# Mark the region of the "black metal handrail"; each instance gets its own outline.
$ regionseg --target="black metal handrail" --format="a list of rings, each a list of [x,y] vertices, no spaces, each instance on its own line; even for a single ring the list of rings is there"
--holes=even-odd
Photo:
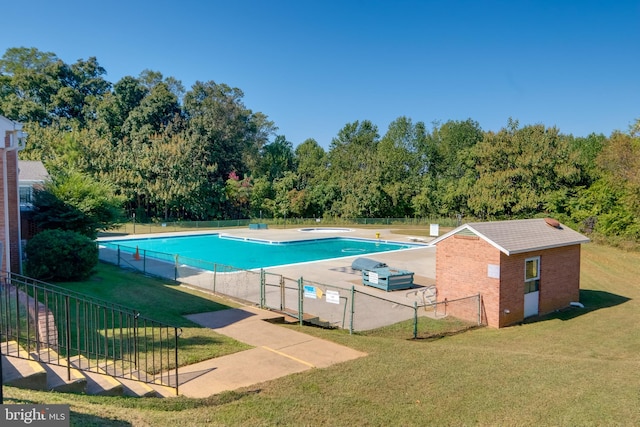
[[[0,272],[0,342],[2,353],[24,358],[34,355],[44,362],[66,367],[69,380],[71,375],[71,369],[77,369],[171,387],[178,393],[178,338],[181,332],[180,328],[143,317],[134,309],[88,296],[14,273]]]

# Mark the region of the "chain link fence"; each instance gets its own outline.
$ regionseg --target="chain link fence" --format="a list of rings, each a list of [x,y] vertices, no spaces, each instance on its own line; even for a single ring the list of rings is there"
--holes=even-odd
[[[447,301],[436,301],[435,286],[385,293],[362,286],[341,286],[287,277],[262,270],[245,270],[225,265],[145,250],[141,251],[112,243],[109,247],[100,246],[100,260],[146,274],[169,279],[255,305],[262,308],[280,312],[299,321],[326,327],[346,329],[352,332],[387,335],[410,338],[426,338],[450,334],[483,324],[481,313],[481,298],[479,294],[457,300]]]
[[[124,223],[108,231],[116,233],[135,234],[148,234],[168,232],[176,232],[237,227],[245,227],[251,224],[261,223],[271,228],[281,228],[301,226],[341,226],[356,225],[360,226],[377,225],[385,225],[389,226],[396,225],[423,226],[436,223],[444,227],[455,227],[461,225],[463,221],[463,217],[454,216],[452,217],[397,218],[296,218],[248,219],[202,221],[195,221],[133,222]]]

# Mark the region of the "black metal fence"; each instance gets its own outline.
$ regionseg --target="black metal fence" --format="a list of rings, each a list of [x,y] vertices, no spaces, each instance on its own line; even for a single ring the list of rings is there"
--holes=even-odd
[[[15,356],[27,358],[31,355],[44,362],[65,367],[69,378],[72,368],[174,388],[178,394],[178,339],[182,329],[142,317],[133,309],[91,297],[14,273],[0,272],[0,344],[4,353],[13,352]]]

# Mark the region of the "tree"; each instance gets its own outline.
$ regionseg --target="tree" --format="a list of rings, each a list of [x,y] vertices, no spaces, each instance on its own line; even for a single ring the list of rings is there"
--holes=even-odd
[[[424,124],[420,122],[414,125],[408,117],[400,117],[390,124],[387,132],[378,145],[377,150],[381,184],[385,200],[384,209],[381,213],[386,216],[401,217],[413,214],[412,199],[418,193],[424,171],[429,169],[431,160],[420,156],[421,151],[426,145],[427,137]]]
[[[268,122],[263,114],[254,114],[242,104],[243,92],[239,89],[210,81],[205,83],[197,81],[190,91],[184,95],[184,113],[188,122],[187,137],[203,147],[203,161],[208,174],[207,185],[208,192],[203,201],[210,207],[207,216],[212,217],[225,217],[225,183],[230,173],[234,171],[242,175],[249,171],[244,161],[248,158],[247,153],[254,151],[256,146],[264,142],[263,137],[269,133],[272,123]]]
[[[99,230],[107,230],[120,221],[122,198],[114,195],[113,189],[108,183],[95,181],[89,177],[77,172],[71,171],[66,174],[57,176],[54,180],[46,183],[43,189],[35,193],[34,202],[35,213],[33,219],[42,229],[58,229],[78,232],[93,239]]]
[[[584,180],[582,184],[588,186],[599,177],[600,171],[597,162],[598,156],[607,142],[605,135],[592,133],[586,137],[569,138],[571,151],[575,152],[577,159],[577,165],[582,171],[581,175]]]
[[[232,218],[246,218],[250,212],[250,205],[252,189],[252,185],[251,178],[246,176],[242,179],[233,171],[226,182],[226,196],[234,210],[226,214]]]
[[[45,126],[53,123],[71,121],[83,126],[95,116],[95,109],[102,96],[110,90],[110,84],[103,77],[106,73],[94,57],[69,65],[60,60],[52,53],[43,53],[34,48],[12,48],[7,51],[0,62],[0,73],[4,75],[0,111],[10,118],[23,122],[36,122]]]
[[[23,123],[33,121],[40,123],[49,123],[47,110],[47,106],[50,102],[51,97],[57,92],[57,83],[48,70],[59,60],[53,52],[42,52],[35,48],[9,48],[0,60],[0,75],[2,75],[2,86],[0,104],[0,114]]]
[[[270,182],[283,177],[285,173],[294,170],[294,157],[292,143],[286,140],[285,135],[278,135],[272,143],[267,144],[262,147],[260,159],[257,166],[256,176],[265,176]]]
[[[141,99],[139,104],[131,109],[128,114],[122,125],[122,133],[131,140],[145,141],[153,135],[161,132],[171,123],[175,116],[180,115],[180,108],[177,97],[169,90],[167,85],[161,82],[155,86]]]
[[[328,155],[322,147],[313,139],[308,139],[296,147],[295,152],[295,160],[297,176],[298,181],[296,187],[301,193],[300,197],[304,197],[304,204],[305,208],[301,215],[307,217],[322,217],[330,208],[338,193],[335,184],[329,181],[330,172]]]
[[[330,168],[330,180],[339,190],[339,197],[334,202],[332,208],[333,214],[345,217],[374,217],[379,215],[382,199],[382,192],[380,186],[380,172],[377,154],[377,148],[379,141],[379,137],[376,126],[366,120],[362,122],[357,121],[346,125],[332,141],[329,154]]]
[[[109,136],[114,146],[123,139],[124,135],[122,128],[131,111],[138,107],[144,98],[148,93],[148,88],[143,85],[138,79],[130,76],[125,76],[114,85],[113,91],[104,97],[102,101],[97,107],[97,115],[98,125],[103,135]]]
[[[573,215],[578,220],[585,219],[595,223],[595,230],[607,236],[619,236],[637,241],[640,239],[640,139],[632,126],[629,133],[614,132],[606,142],[598,156],[596,162],[600,169],[601,177],[588,189],[581,193],[580,197],[574,205]]]
[[[250,215],[255,218],[267,218],[274,217],[276,212],[275,199],[275,192],[273,188],[272,182],[268,181],[265,177],[259,177],[252,180],[252,187],[250,195]]]
[[[321,146],[313,139],[307,139],[296,147],[294,154],[294,162],[300,180],[299,184],[301,188],[305,188],[309,186],[320,182],[326,180],[326,177],[329,164],[327,154]]]
[[[173,215],[178,218],[202,218],[207,208],[201,201],[202,192],[207,184],[207,172],[201,159],[202,155],[201,147],[194,145],[192,141],[185,138],[180,134],[173,134],[166,132],[152,138],[149,148],[144,151],[146,158],[144,164],[149,166],[140,172],[142,176],[141,185],[155,216],[162,217],[166,220]]]
[[[549,201],[555,198],[555,194],[565,194],[566,190],[580,181],[580,170],[576,166],[575,153],[570,150],[568,139],[561,136],[557,128],[545,128],[542,124],[518,128],[518,122],[510,120],[508,126],[497,133],[487,133],[483,141],[477,144],[473,151],[478,177],[472,187],[468,203],[474,214],[478,216],[507,217],[526,217],[549,211]]]
[[[430,199],[429,204],[441,215],[464,214],[468,211],[467,201],[473,184],[478,177],[472,157],[473,148],[483,139],[484,135],[478,123],[470,119],[463,121],[448,121],[439,127],[435,126],[429,138],[421,151],[422,156],[426,161],[427,169],[423,183],[421,196]]]

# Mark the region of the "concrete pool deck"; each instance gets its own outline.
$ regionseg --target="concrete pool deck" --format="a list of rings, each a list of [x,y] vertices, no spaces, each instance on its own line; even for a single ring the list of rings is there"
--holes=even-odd
[[[266,320],[283,316],[275,312],[250,306],[226,310],[218,312],[193,314],[186,317],[204,327],[209,327],[219,333],[254,346],[252,349],[186,366],[180,369],[180,394],[189,397],[200,398],[230,390],[254,386],[262,382],[317,368],[328,368],[335,364],[353,360],[367,355],[354,349],[273,324]],[[357,286],[358,291],[405,303],[409,302],[406,291],[389,292],[364,286],[359,274],[354,274],[350,267],[357,255],[342,258],[270,268],[269,272],[293,278],[303,277],[307,280],[349,288]],[[278,241],[302,240],[333,237],[349,237],[375,239],[378,232],[380,240],[404,243],[415,243],[411,237],[392,233],[390,229],[362,229],[354,228],[348,232],[337,231],[316,233],[310,232],[301,232],[296,229],[263,229],[231,228],[233,229],[193,231],[186,234],[204,234],[219,233],[237,237]],[[435,248],[426,246],[407,250],[377,253],[365,256],[385,263],[395,268],[413,271],[415,284],[427,286],[435,283]],[[157,269],[159,275],[170,273],[173,266],[169,263],[149,262],[148,269]],[[126,236],[130,238],[137,238],[182,235],[186,233],[143,234]],[[378,311],[377,316],[384,317],[384,313]]]
[[[332,259],[267,268],[264,272],[288,278],[288,286],[297,286],[293,282],[302,277],[306,281],[341,289],[341,293],[348,292],[353,287],[359,292],[407,306],[424,303],[424,294],[417,292],[435,284],[435,247],[425,245],[420,247],[390,252],[380,252],[368,255],[356,255]],[[293,229],[251,229],[247,227],[152,234],[123,235],[122,239],[137,239],[151,237],[165,237],[216,233],[235,237],[276,241],[308,240],[334,237],[376,239],[378,234],[381,241],[416,244],[414,237],[394,233],[388,228],[365,229],[352,227],[350,232],[309,233]],[[383,262],[395,269],[406,270],[414,273],[414,287],[410,290],[386,291],[362,284],[361,273],[351,269],[352,261],[361,256]],[[227,294],[219,281],[217,289],[213,284],[213,272],[181,267],[176,281],[207,291],[212,291],[255,303],[260,301],[260,286],[247,286],[242,289],[243,294]],[[119,265],[174,280],[176,272],[175,264],[149,258],[141,261],[133,261],[128,253]],[[377,316],[369,316],[366,324],[359,323],[358,329],[369,329],[400,321],[387,310],[388,318],[379,311]],[[100,250],[100,259],[112,263],[117,263],[115,250]],[[322,316],[323,313],[317,313],[324,319],[337,323],[343,323],[335,316]],[[297,305],[292,299],[287,298],[286,306]],[[425,237],[423,244],[433,238]],[[100,240],[115,240],[112,238],[101,238]],[[237,282],[228,286],[237,287]]]
[[[302,232],[297,229],[280,229],[276,228],[262,229],[251,229],[244,227],[209,230],[201,230],[182,232],[171,232],[159,234],[140,234],[117,237],[104,237],[97,240],[117,240],[122,239],[164,237],[217,233],[242,238],[259,239],[271,241],[287,241],[317,239],[334,237],[351,238],[361,238],[375,240],[386,241],[408,244],[424,244],[425,246],[404,250],[363,255],[356,255],[322,261],[318,261],[268,268],[264,271],[296,279],[302,277],[307,280],[349,289],[353,285],[359,285],[358,290],[375,295],[383,295],[387,298],[396,298],[400,292],[389,292],[361,285],[361,276],[353,272],[350,267],[354,259],[362,256],[380,261],[396,269],[407,270],[414,273],[414,283],[419,286],[435,285],[435,247],[427,246],[427,242],[434,239],[430,237],[422,237],[417,242],[415,237],[393,233],[389,228],[366,229],[351,227],[349,232],[338,231],[326,232]],[[147,262],[147,271],[154,273],[156,269],[159,276],[170,277],[174,266],[165,262]],[[413,302],[400,297],[399,302]]]

